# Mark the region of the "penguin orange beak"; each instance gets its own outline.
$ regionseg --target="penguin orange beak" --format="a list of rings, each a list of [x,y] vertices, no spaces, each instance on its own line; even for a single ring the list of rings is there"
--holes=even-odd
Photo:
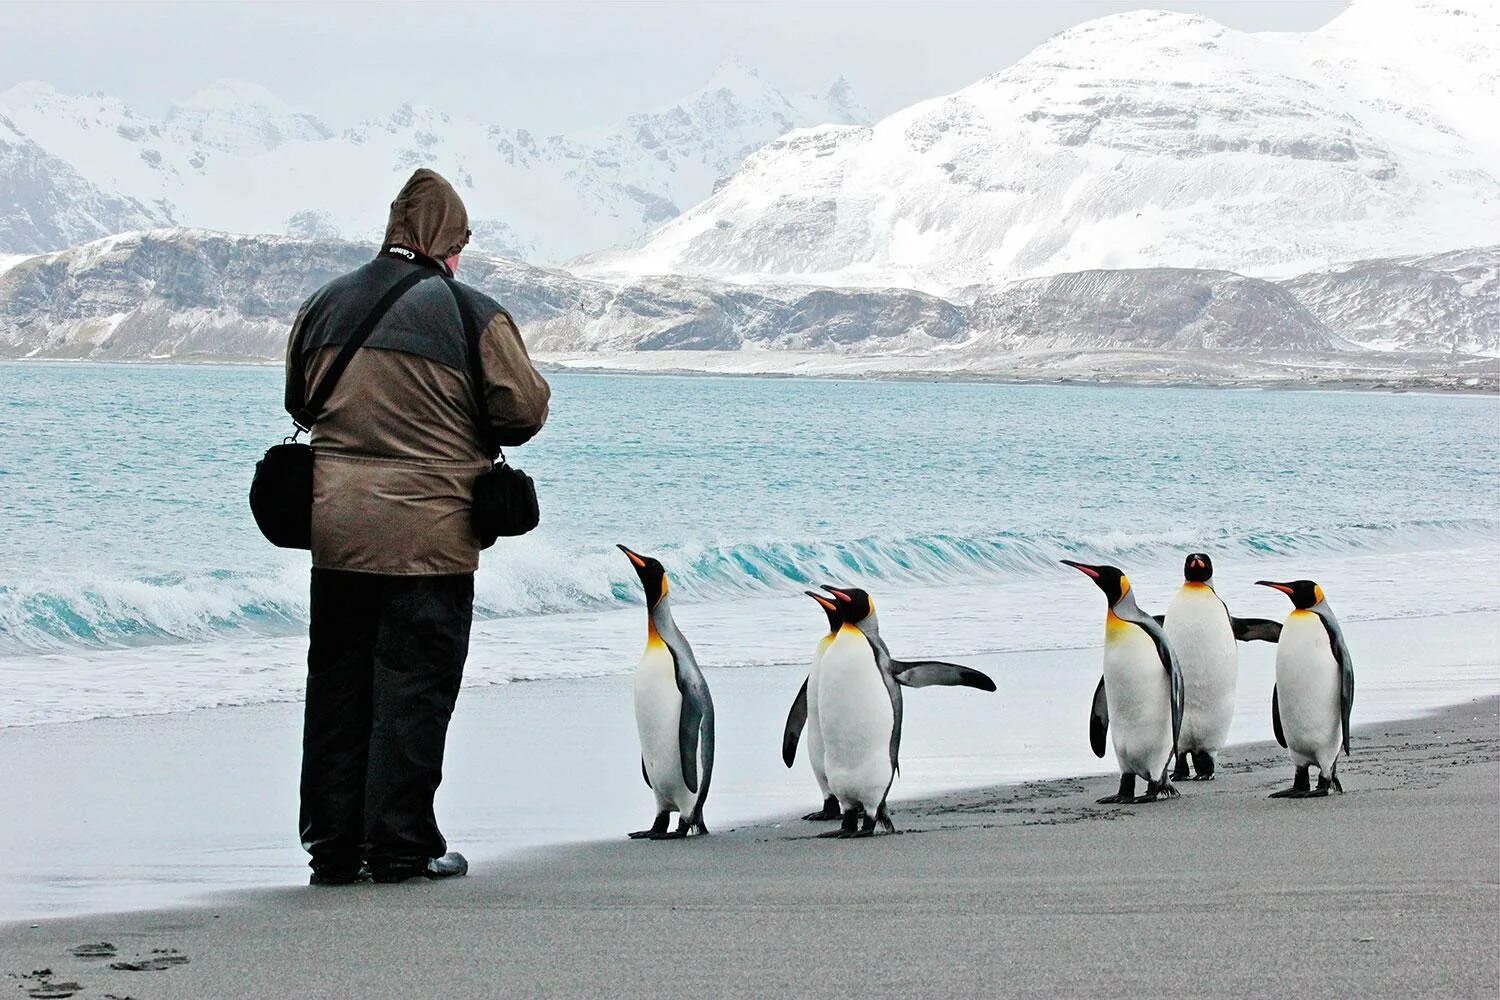
[[[634,566],[638,569],[644,568],[647,565],[645,559],[622,544],[617,544],[617,547],[624,553]]]
[[[825,611],[832,612],[836,611],[837,605],[832,601],[817,592],[811,591],[804,592],[819,604]]]
[[[840,601],[844,603],[852,603],[853,599],[851,595],[844,591],[829,585],[824,584],[821,588],[827,591]]]
[[[1096,568],[1090,565],[1064,559],[1059,561],[1063,564],[1074,568],[1078,570],[1096,581],[1100,579],[1100,574]]]
[[[1283,583],[1262,580],[1256,581],[1256,585],[1268,587],[1280,591],[1288,596],[1292,596],[1294,591],[1290,585]]]

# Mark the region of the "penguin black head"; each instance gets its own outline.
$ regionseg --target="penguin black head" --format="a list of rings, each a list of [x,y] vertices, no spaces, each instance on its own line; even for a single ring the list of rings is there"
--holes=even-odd
[[[1199,583],[1207,583],[1212,579],[1213,569],[1211,558],[1205,553],[1191,553],[1185,558],[1184,569],[1184,578],[1186,582]]]
[[[1073,567],[1091,578],[1107,598],[1111,607],[1118,603],[1131,587],[1128,579],[1120,569],[1106,565],[1090,565],[1068,560],[1060,560],[1063,564]]]
[[[857,588],[836,588],[830,585],[822,585],[823,589],[832,595],[836,600],[842,622],[856,626],[874,614],[873,600],[865,590]]]
[[[1298,610],[1307,610],[1322,602],[1325,598],[1322,588],[1312,580],[1301,580],[1286,582],[1277,582],[1261,580],[1255,583],[1281,591],[1291,599]]]
[[[654,558],[641,555],[622,545],[616,545],[630,561],[642,583],[648,608],[654,608],[667,593],[669,586],[664,568],[660,562]]]
[[[834,600],[814,591],[804,592],[821,606],[827,616],[830,633],[838,631],[842,623],[840,607]]]

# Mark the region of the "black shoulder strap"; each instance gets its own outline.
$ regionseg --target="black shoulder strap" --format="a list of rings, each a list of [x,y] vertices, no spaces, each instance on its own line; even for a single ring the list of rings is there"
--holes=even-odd
[[[494,457],[500,450],[492,445],[488,416],[481,351],[480,334],[475,317],[465,301],[454,279],[445,275],[444,280],[455,300],[464,327],[470,381],[475,403],[474,419],[479,441],[486,457]]]
[[[400,280],[386,292],[350,337],[333,363],[305,404],[292,418],[300,431],[307,431],[313,426],[355,353],[366,341],[376,325],[403,295],[419,282],[440,273],[432,269],[423,268]]]

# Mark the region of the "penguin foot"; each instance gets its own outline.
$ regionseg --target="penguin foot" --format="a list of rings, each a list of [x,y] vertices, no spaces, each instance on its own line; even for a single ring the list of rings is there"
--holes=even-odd
[[[1268,798],[1301,798],[1306,797],[1310,792],[1306,789],[1293,787],[1269,794]]]
[[[1206,782],[1215,780],[1215,775],[1212,773],[1205,774],[1199,773],[1192,778],[1193,781]]]
[[[871,826],[870,828],[862,828],[854,832],[845,834],[841,832],[841,836],[847,839],[856,839],[874,837],[874,830]]]
[[[842,829],[837,829],[820,833],[815,836],[819,839],[842,838],[849,836],[849,833]]]
[[[821,809],[803,816],[802,819],[808,821],[829,821],[841,819],[841,814],[837,797],[829,796],[825,801]]]
[[[658,836],[667,831],[670,818],[670,811],[664,811],[657,814],[652,825],[649,829],[628,833],[629,839],[649,839]]]
[[[1180,781],[1189,780],[1188,757],[1186,753],[1178,755],[1175,768],[1171,776],[1173,781]]]
[[[688,831],[680,826],[678,829],[656,833],[649,833],[646,835],[647,839],[658,840],[685,839],[688,835]]]
[[[1304,798],[1311,797],[1326,797],[1329,793],[1328,789],[1324,787],[1320,787],[1304,793],[1298,797]]]
[[[1121,776],[1120,783],[1116,794],[1096,800],[1098,804],[1121,804],[1133,802],[1135,798],[1135,774],[1126,774]]]

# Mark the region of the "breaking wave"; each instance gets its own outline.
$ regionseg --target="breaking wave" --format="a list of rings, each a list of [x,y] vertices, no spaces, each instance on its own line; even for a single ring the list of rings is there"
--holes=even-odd
[[[1500,524],[1487,518],[1356,524],[1276,531],[1192,530],[1143,537],[1118,532],[1084,539],[1063,533],[962,535],[934,533],[835,540],[668,545],[648,550],[665,564],[679,602],[791,593],[822,582],[895,583],[918,586],[1052,572],[1061,556],[1125,566],[1173,566],[1182,553],[1196,547],[1224,557],[1266,557],[1441,547],[1500,539]],[[284,635],[300,630],[307,616],[307,571],[301,565],[258,574],[222,570],[195,575],[160,575],[140,579],[79,581],[67,578],[37,584],[0,584],[0,654],[207,640],[244,635]],[[625,560],[611,547],[562,551],[541,540],[523,539],[488,557],[476,580],[476,611],[482,617],[494,618],[599,611],[640,603],[639,585]]]

